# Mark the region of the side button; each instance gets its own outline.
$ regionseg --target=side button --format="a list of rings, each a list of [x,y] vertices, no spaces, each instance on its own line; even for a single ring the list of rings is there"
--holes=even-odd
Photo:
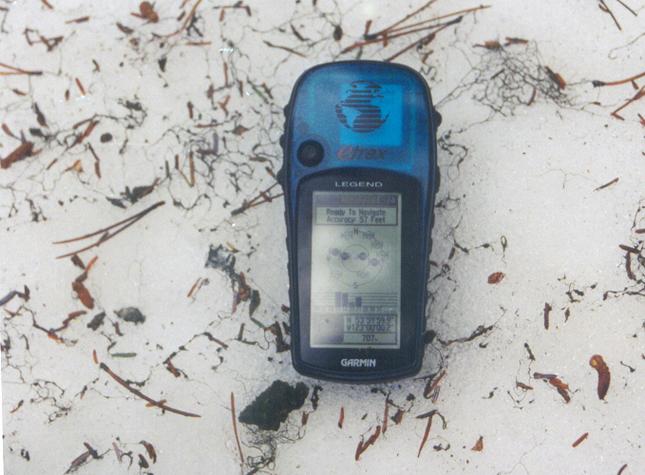
[[[435,109],[433,111],[435,125],[435,129],[438,129],[442,122],[442,117],[440,113]]]

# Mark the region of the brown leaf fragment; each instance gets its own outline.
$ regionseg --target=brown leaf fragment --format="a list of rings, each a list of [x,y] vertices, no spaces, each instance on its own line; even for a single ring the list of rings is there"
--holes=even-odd
[[[233,134],[240,136],[242,135],[250,129],[247,128],[240,124],[239,124],[232,130]]]
[[[481,47],[490,50],[498,50],[503,48],[499,41],[495,40],[490,40],[486,41],[482,44],[478,44],[474,45],[477,47]]]
[[[627,252],[625,257],[625,261],[626,273],[629,279],[634,281],[637,280],[637,279],[631,267],[631,253]]]
[[[40,109],[37,103],[34,103],[33,108],[36,115],[37,120],[38,124],[42,126],[43,127],[48,127],[47,122],[44,115]]]
[[[147,1],[139,3],[139,13],[131,13],[131,15],[140,18],[144,19],[151,23],[157,23],[159,20],[159,15],[155,12],[153,4]]]
[[[95,364],[99,364],[99,363],[96,350],[93,350],[92,354],[92,358]]]
[[[548,67],[545,67],[548,77],[557,85],[559,89],[563,90],[566,86],[566,82],[560,74],[555,72]]]
[[[519,388],[526,390],[533,390],[533,387],[524,383],[517,381],[516,382],[516,386]]]
[[[18,297],[26,301],[28,301],[30,297],[30,291],[28,287],[24,285],[24,292],[13,290],[7,293],[4,297],[0,298],[0,306],[4,305],[10,302],[13,298]]]
[[[343,426],[345,415],[344,407],[342,406],[341,406],[339,414],[339,416],[337,424],[339,429],[342,429],[343,427]]]
[[[610,181],[594,189],[593,191],[598,191],[606,188],[618,182],[619,181],[619,177],[616,177]]]
[[[389,394],[387,398],[386,396],[384,411],[383,420],[383,425],[382,432],[384,435],[387,430],[389,414]]]
[[[537,379],[541,379],[549,384],[554,387],[567,404],[569,401],[570,403],[569,386],[560,379],[557,375],[553,374],[546,374],[535,372],[532,376]]]
[[[445,375],[447,371],[443,370],[436,375],[430,378],[425,386],[423,394],[424,398],[428,399],[432,397],[438,388],[441,381]]]
[[[171,360],[169,356],[164,362],[168,371],[176,377],[180,377],[181,376],[181,372],[173,365]]]
[[[251,318],[259,306],[261,302],[260,292],[258,290],[254,289],[251,292],[250,296],[249,309],[249,315]]]
[[[471,449],[471,451],[481,452],[484,449],[483,436],[479,436],[479,437],[474,445]]]
[[[373,445],[380,435],[381,431],[381,426],[378,424],[373,434],[365,441],[364,441],[362,437],[357,446],[355,454],[355,460],[358,461],[361,455],[369,446]]]
[[[85,442],[83,443],[87,450],[94,459],[99,459],[102,457],[98,454],[97,450],[92,447],[89,443]]]
[[[113,442],[112,445],[116,456],[119,463],[121,463],[124,452],[117,446],[116,442]]]
[[[156,463],[157,457],[156,452],[154,446],[150,443],[144,440],[139,441],[145,448],[149,456],[153,463]]]
[[[135,31],[133,29],[126,26],[118,22],[117,21],[116,25],[118,29],[122,32],[127,35],[131,34]]]
[[[429,436],[430,431],[432,423],[432,417],[429,417],[427,421],[426,426],[423,437],[418,450],[417,458],[419,458],[422,450]]]
[[[402,409],[398,409],[396,413],[392,416],[392,420],[396,425],[400,424],[404,415],[404,411]]]
[[[77,457],[71,462],[70,466],[65,473],[66,474],[72,473],[76,471],[81,466],[87,462],[91,455],[90,451],[87,450]]]
[[[591,357],[589,363],[592,368],[596,369],[598,375],[597,392],[599,399],[604,400],[609,388],[611,378],[609,369],[601,355],[596,354]]]
[[[505,37],[506,41],[504,45],[505,46],[507,46],[515,44],[527,44],[528,40],[522,38],[512,37]]]
[[[552,307],[549,303],[545,303],[543,313],[543,317],[544,327],[547,331],[549,328],[549,316],[552,309]]]
[[[635,254],[639,254],[640,252],[637,248],[622,244],[621,245],[620,243],[619,248],[629,253]]]
[[[343,30],[341,26],[342,25],[336,25],[334,28],[333,35],[333,39],[338,42],[339,41],[342,39],[343,35]]]
[[[572,443],[572,447],[575,448],[579,445],[585,440],[586,440],[589,434],[588,432],[585,432]]]
[[[94,300],[89,291],[82,282],[78,281],[74,281],[72,284],[72,288],[81,302],[86,308],[90,309],[94,309]]]
[[[75,24],[83,23],[89,21],[90,17],[88,16],[85,16],[77,18],[69,20],[68,20],[64,23],[68,24],[77,23]]]
[[[419,419],[426,418],[428,419],[422,440],[418,451],[417,458],[419,458],[422,450],[429,436],[431,428],[433,418],[435,415],[439,416],[442,420],[443,425],[443,429],[447,428],[446,419],[436,409],[420,415],[415,418]]]
[[[24,141],[15,149],[11,152],[4,158],[0,160],[0,169],[6,169],[16,162],[23,160],[35,154],[33,149],[34,145],[31,141]]]
[[[24,403],[24,400],[21,399],[13,409],[11,409],[9,413],[12,414],[13,414],[19,410]]]
[[[488,284],[497,284],[503,280],[505,276],[506,275],[502,272],[495,272],[489,275],[487,280]]]
[[[298,40],[303,41],[308,41],[308,39],[303,36],[302,35],[294,26],[291,22],[290,24],[290,27],[292,32],[296,37]]]
[[[86,94],[85,88],[84,87],[79,78],[75,78],[75,82],[82,96],[85,96]]]
[[[285,342],[284,339],[282,330],[278,322],[275,322],[269,326],[264,329],[270,332],[276,337],[275,343],[276,341],[276,352],[279,353],[290,350],[290,345]]]
[[[85,269],[85,265],[78,255],[75,254],[71,256],[71,260],[74,265],[82,269]]]
[[[157,407],[155,406],[158,405],[152,402],[147,402],[145,405],[145,407],[149,408],[153,407]],[[166,399],[162,399],[158,401],[158,403],[163,404],[167,403],[167,401]]]
[[[98,123],[98,120],[91,120],[88,124],[87,126],[81,134],[81,135],[77,136],[72,146],[74,146],[80,143],[87,138],[91,134]]]
[[[14,134],[8,126],[7,124],[3,123],[1,127],[5,134],[6,134],[10,137],[19,140],[20,138]]]
[[[363,36],[366,40],[369,33],[371,27],[372,21],[371,19],[366,21],[364,31]]]
[[[138,462],[139,467],[144,468],[149,468],[149,464],[146,459],[142,454],[138,454],[139,461]]]

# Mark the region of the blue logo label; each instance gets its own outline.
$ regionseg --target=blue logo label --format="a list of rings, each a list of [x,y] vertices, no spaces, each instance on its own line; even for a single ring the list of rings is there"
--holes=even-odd
[[[342,99],[335,107],[336,117],[343,126],[341,132],[341,141],[345,144],[371,146],[396,146],[400,144],[401,136],[401,93],[400,86],[386,85],[381,85],[372,81],[360,80],[352,83],[342,91]]]

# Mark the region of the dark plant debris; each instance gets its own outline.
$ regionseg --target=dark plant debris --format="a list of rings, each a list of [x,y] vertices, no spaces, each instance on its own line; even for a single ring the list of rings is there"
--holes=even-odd
[[[549,384],[554,387],[567,404],[569,401],[570,403],[569,386],[560,379],[557,375],[553,374],[549,374],[539,373],[535,372],[532,377],[536,379],[541,379]]]
[[[484,450],[484,447],[483,436],[479,436],[479,437],[471,449],[471,451],[480,452]]]
[[[360,457],[364,451],[374,444],[379,437],[381,433],[381,426],[377,425],[373,433],[369,436],[367,440],[362,437],[357,446],[355,453],[355,461],[359,461]]]
[[[585,432],[572,443],[572,447],[575,448],[579,445],[584,441],[586,440],[589,434],[588,432]]]
[[[504,279],[505,275],[503,272],[495,272],[489,275],[487,280],[488,284],[497,284],[501,282]]]
[[[251,403],[240,412],[239,421],[246,424],[254,425],[263,430],[271,430],[275,431],[279,429],[281,423],[286,420],[290,412],[301,408],[309,392],[309,388],[304,383],[300,382],[293,386],[281,380],[276,380],[266,389]]]
[[[597,391],[599,399],[604,400],[609,388],[611,377],[609,369],[601,355],[596,354],[591,357],[589,362],[590,366],[596,370],[598,374]]]
[[[126,322],[137,324],[141,324],[145,322],[146,318],[137,307],[125,307],[114,312],[118,318]]]

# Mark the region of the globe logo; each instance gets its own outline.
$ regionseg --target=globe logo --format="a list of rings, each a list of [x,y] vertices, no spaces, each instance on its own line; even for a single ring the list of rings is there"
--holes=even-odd
[[[384,101],[384,97],[382,93],[382,87],[376,82],[362,80],[353,82],[345,92],[343,99],[340,103],[336,104],[335,109],[338,120],[346,127],[354,132],[363,133],[369,133],[379,128],[388,119],[389,113],[383,112]]]

